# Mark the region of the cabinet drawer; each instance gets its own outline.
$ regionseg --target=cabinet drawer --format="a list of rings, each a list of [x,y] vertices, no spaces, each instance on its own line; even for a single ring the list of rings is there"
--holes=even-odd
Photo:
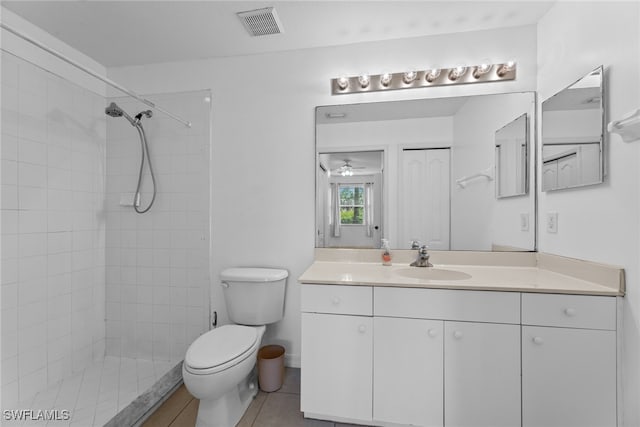
[[[616,297],[611,297],[572,295],[528,294],[522,294],[522,325],[531,325],[608,330],[616,330]]]
[[[520,323],[520,294],[515,292],[475,291],[435,289],[374,287],[374,315],[379,316],[433,319],[518,324]]]
[[[368,316],[372,315],[372,306],[373,292],[371,287],[367,286],[316,285],[311,285],[305,284],[301,286],[301,311],[306,312],[323,313],[342,314],[363,315]]]

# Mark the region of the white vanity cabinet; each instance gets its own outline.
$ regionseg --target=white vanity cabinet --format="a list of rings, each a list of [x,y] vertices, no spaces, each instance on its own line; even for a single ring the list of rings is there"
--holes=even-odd
[[[616,421],[616,301],[614,297],[532,294],[522,294],[522,361],[523,427],[615,427]]]
[[[615,297],[377,286],[306,285],[302,285],[302,353],[301,408],[306,417],[367,425],[390,426],[466,427],[473,426],[514,427],[615,427],[617,423],[616,319],[617,305]]]
[[[405,424],[424,426],[476,426],[511,427],[520,425],[520,301],[518,293],[431,289],[374,287],[374,353],[373,357],[374,393],[373,422]]]
[[[373,335],[372,300],[372,287],[305,285],[302,288],[302,339],[301,410],[310,417],[352,420],[367,424],[371,423],[372,409],[372,374]]]

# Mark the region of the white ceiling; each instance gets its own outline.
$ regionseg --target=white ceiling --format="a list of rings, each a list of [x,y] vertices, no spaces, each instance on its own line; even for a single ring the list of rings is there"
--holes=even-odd
[[[111,67],[251,54],[430,35],[472,31],[535,24],[554,3],[549,1],[351,1],[277,1],[271,2],[227,1],[160,1],[156,0],[136,1],[3,1],[2,5],[106,66]],[[259,37],[250,37],[235,14],[239,12],[274,5],[283,25],[284,33]]]

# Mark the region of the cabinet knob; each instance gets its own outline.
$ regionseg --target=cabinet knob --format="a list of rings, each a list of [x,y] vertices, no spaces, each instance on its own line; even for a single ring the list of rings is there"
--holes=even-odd
[[[464,336],[463,335],[462,331],[456,331],[453,333],[453,337],[456,339],[460,339]]]
[[[364,325],[360,325],[358,328],[359,333],[365,333],[366,331],[366,326]]]
[[[576,309],[572,308],[568,308],[564,309],[564,314],[569,317],[572,317],[576,315]]]
[[[427,333],[429,337],[436,337],[437,335],[437,331],[434,329],[428,329]]]
[[[332,304],[335,305],[339,305],[341,301],[339,297],[333,297],[332,300]]]
[[[534,344],[541,345],[545,342],[544,341],[542,337],[536,336],[535,338],[534,336],[532,340]]]

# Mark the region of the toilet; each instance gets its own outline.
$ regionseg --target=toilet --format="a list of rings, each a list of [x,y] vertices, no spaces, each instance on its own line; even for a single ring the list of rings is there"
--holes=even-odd
[[[223,271],[220,275],[226,305],[230,319],[234,324],[221,326],[199,336],[188,348],[184,360],[182,371],[185,386],[192,395],[200,400],[196,423],[196,427],[234,427],[238,422],[257,393],[257,382],[254,368],[256,364],[257,354],[267,325],[281,320],[283,316],[286,278],[289,276],[287,270],[267,268],[231,268]]]

